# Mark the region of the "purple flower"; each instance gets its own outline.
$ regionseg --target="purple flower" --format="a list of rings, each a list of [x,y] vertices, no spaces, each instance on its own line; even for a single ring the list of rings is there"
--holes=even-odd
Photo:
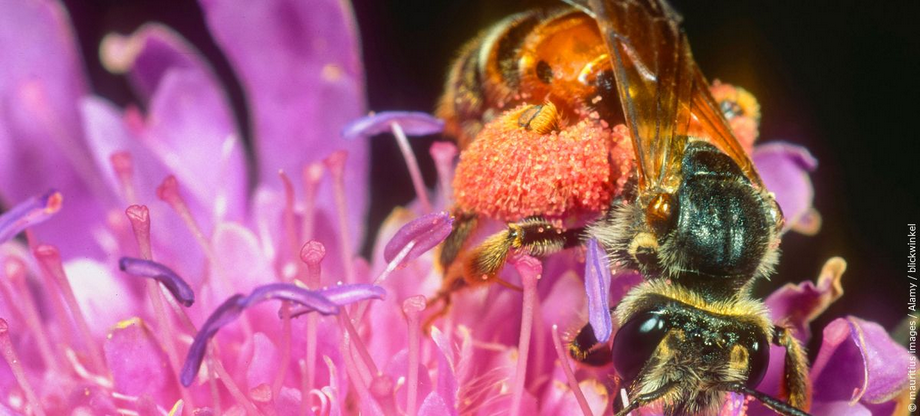
[[[242,6],[226,0],[200,0],[210,30],[239,76],[252,118],[257,167],[248,164],[224,89],[203,57],[174,31],[157,24],[144,25],[131,36],[109,35],[99,47],[104,67],[126,76],[137,93],[137,104],[122,109],[90,92],[66,11],[57,1],[40,0],[0,4],[0,199],[8,210],[0,219],[0,413],[49,414],[352,414],[485,415],[501,413],[560,415],[610,413],[613,394],[621,394],[611,368],[574,368],[561,339],[589,321],[609,335],[617,329],[598,312],[615,305],[642,277],[626,270],[610,275],[599,247],[567,250],[542,260],[513,255],[501,278],[524,289],[522,293],[496,285],[456,292],[451,309],[440,311],[441,271],[435,248],[454,225],[448,212],[456,148],[442,142],[433,147],[441,188],[431,203],[410,151],[405,154],[419,200],[394,211],[377,233],[371,259],[357,257],[367,207],[367,135],[390,130],[405,148],[406,136],[437,133],[442,123],[421,113],[385,112],[364,118],[363,73],[351,11],[340,1],[271,0]],[[890,411],[905,388],[906,376],[893,370],[910,358],[878,325],[847,316],[824,328],[823,344],[812,369],[816,415]],[[767,144],[753,149],[753,159],[796,231],[817,232],[808,175],[815,164],[803,149]],[[830,262],[817,282],[782,288],[767,300],[775,321],[798,329],[800,340],[809,340],[809,323],[840,295],[842,260]],[[762,386],[776,396],[779,373],[772,365]],[[752,147],[757,125],[754,118],[731,123],[747,132]],[[739,414],[748,402],[732,395],[726,402],[726,413]],[[5,241],[25,228],[28,239]],[[781,351],[773,351],[772,363],[782,363]],[[750,403],[749,415],[763,411]],[[256,187],[246,185],[252,171]]]

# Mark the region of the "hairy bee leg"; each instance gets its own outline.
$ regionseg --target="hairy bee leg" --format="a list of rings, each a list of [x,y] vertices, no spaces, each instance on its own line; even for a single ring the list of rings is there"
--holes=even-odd
[[[422,328],[426,335],[430,335],[430,329],[437,320],[445,316],[450,311],[452,303],[451,293],[439,293],[438,296],[428,301],[426,309],[430,308],[439,302],[443,302],[443,305],[428,317],[422,324]]]
[[[507,229],[493,235],[472,250],[466,260],[464,275],[471,285],[495,278],[504,265],[510,252],[514,250],[539,258],[577,244],[584,229],[580,228],[565,230],[557,227],[547,220],[541,217],[532,217],[516,223],[509,223]]]
[[[444,278],[441,288],[435,297],[427,301],[426,309],[434,312],[424,321],[423,328],[426,332],[434,322],[448,313],[451,305],[451,294],[464,285],[462,274],[457,271],[462,269],[455,263],[458,258],[462,258],[462,254],[470,236],[479,226],[478,215],[456,211],[452,214],[455,218],[451,232],[442,244],[439,256],[439,261],[444,271]],[[441,307],[437,307],[437,303],[442,303]]]
[[[808,377],[808,369],[807,356],[802,346],[794,336],[791,329],[775,325],[773,341],[776,345],[781,346],[785,349],[784,377],[780,387],[781,394],[788,399],[790,405],[807,412],[810,408],[811,398],[811,386]]]
[[[784,402],[769,395],[750,388],[742,384],[730,384],[725,390],[745,395],[753,398],[761,402],[767,407],[781,415],[788,416],[810,416],[807,412],[799,409],[788,403]]]
[[[478,226],[478,218],[475,214],[456,212],[454,215],[455,219],[452,231],[445,240],[442,246],[439,257],[439,261],[445,272],[457,258],[470,236]]]
[[[587,365],[594,366],[602,366],[608,364],[612,361],[612,351],[609,347],[609,343],[599,343],[589,322],[583,327],[582,327],[569,345],[569,352],[573,359]],[[615,308],[610,308],[610,315],[614,314]]]
[[[629,405],[615,414],[615,416],[626,416],[631,412],[638,409],[663,397],[670,392],[679,383],[675,382],[670,382],[660,387],[656,390],[648,393],[643,394],[631,399]]]

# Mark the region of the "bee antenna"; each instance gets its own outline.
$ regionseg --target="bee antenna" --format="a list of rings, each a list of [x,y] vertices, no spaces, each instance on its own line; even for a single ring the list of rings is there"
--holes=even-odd
[[[761,402],[767,407],[781,415],[788,416],[811,416],[803,410],[798,409],[783,401],[773,397],[767,394],[750,388],[742,384],[731,384],[727,390],[751,397]]]

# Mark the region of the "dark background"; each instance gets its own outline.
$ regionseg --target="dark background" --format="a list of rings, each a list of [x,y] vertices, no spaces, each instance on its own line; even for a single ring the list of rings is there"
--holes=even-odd
[[[738,84],[754,93],[762,107],[761,141],[783,139],[807,146],[821,163],[812,178],[816,186],[815,205],[824,217],[823,230],[816,236],[786,235],[782,247],[784,252],[777,274],[771,282],[762,282],[757,291],[765,295],[785,281],[813,280],[828,257],[841,255],[850,263],[843,284],[847,294],[820,319],[817,329],[833,317],[852,314],[894,327],[907,312],[906,244],[907,222],[920,222],[920,198],[918,194],[918,91],[920,40],[917,31],[918,2],[889,2],[872,8],[865,2],[706,2],[676,1],[674,5],[682,14],[696,59],[708,77]],[[362,37],[370,110],[433,110],[448,64],[461,44],[507,14],[541,6],[556,6],[557,2],[509,1],[356,0],[355,10]],[[74,20],[95,91],[121,105],[133,101],[125,80],[107,73],[98,63],[98,43],[110,30],[128,34],[146,21],[161,21],[177,30],[208,56],[228,89],[245,132],[250,127],[242,109],[244,98],[234,73],[208,33],[197,4],[190,1],[137,0],[65,0]],[[374,140],[372,177],[390,180],[373,185],[372,230],[394,206],[406,203],[414,195],[402,159],[393,140]],[[413,142],[431,187],[436,177],[426,152],[433,137]]]

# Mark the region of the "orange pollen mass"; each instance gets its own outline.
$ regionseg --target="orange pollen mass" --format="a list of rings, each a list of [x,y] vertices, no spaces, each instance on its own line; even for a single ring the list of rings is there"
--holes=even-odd
[[[461,209],[505,221],[516,221],[529,216],[540,215],[552,218],[564,218],[576,215],[604,212],[608,207],[611,198],[621,190],[632,168],[633,160],[631,144],[625,127],[604,128],[600,121],[587,119],[561,129],[542,133],[517,126],[500,117],[483,127],[471,145],[461,153],[454,180],[455,200]],[[509,110],[506,115],[519,114],[519,111]]]

